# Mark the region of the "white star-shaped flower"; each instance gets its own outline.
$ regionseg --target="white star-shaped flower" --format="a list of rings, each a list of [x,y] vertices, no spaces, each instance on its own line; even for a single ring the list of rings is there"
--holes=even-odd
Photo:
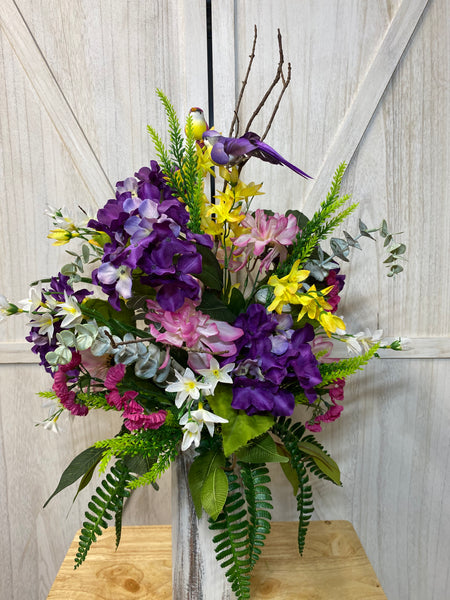
[[[198,373],[203,376],[206,383],[210,385],[211,389],[211,394],[213,394],[216,386],[219,382],[232,384],[233,380],[229,374],[234,368],[236,364],[232,363],[220,367],[218,362],[216,358],[212,356],[209,369],[199,369]]]
[[[191,397],[194,401],[199,399],[201,390],[206,390],[210,391],[210,385],[208,384],[197,381],[193,372],[190,368],[187,367],[183,375],[175,370],[175,375],[178,380],[179,381],[171,383],[166,387],[166,391],[171,392],[176,392],[177,394],[175,401],[175,405],[180,408],[187,398]]]

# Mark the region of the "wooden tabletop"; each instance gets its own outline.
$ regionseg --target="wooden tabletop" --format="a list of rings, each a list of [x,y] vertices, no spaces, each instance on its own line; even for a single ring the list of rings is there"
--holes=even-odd
[[[296,544],[297,526],[296,522],[282,522],[272,523],[272,529],[252,576],[252,600],[387,600],[385,595],[352,525],[347,521],[312,521],[309,526],[304,555],[299,557]],[[92,547],[84,564],[75,571],[73,567],[79,531],[72,543],[48,596],[48,600],[171,600],[171,526],[123,527],[121,542],[118,551],[114,550],[115,528],[108,529]]]

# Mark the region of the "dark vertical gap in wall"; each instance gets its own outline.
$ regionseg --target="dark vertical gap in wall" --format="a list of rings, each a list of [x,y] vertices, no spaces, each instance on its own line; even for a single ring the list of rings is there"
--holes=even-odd
[[[208,123],[209,127],[212,127],[214,123],[214,98],[213,75],[213,58],[212,29],[212,0],[206,0],[206,19],[207,41],[207,59],[208,81]],[[215,188],[215,178],[211,176],[210,181],[211,201],[214,202]]]

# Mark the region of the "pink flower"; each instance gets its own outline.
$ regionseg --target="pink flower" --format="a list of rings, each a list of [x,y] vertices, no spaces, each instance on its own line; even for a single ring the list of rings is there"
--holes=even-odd
[[[321,425],[322,422],[327,423],[337,420],[340,416],[343,410],[343,406],[337,404],[337,401],[343,402],[344,396],[343,389],[345,385],[345,379],[341,378],[329,386],[328,390],[332,404],[324,414],[316,416],[314,420],[309,422],[305,423],[307,429],[313,432],[319,432],[322,430]]]
[[[134,399],[139,394],[131,389],[127,391],[121,396],[117,388],[112,390],[104,396],[105,397],[109,405],[113,407],[117,410],[123,410],[127,402]]]
[[[292,244],[299,230],[295,216],[292,213],[287,216],[276,213],[273,215],[267,215],[261,208],[255,211],[254,217],[248,213],[241,224],[243,227],[250,228],[250,232],[237,237],[233,239],[234,245],[238,248],[243,248],[246,258],[251,255],[259,258],[270,247],[269,251],[262,260],[259,270],[268,269],[278,256],[283,262],[287,255],[286,247]]]
[[[128,402],[128,404],[122,416],[125,418],[124,425],[131,431],[139,429],[158,429],[165,421],[167,415],[166,411],[162,410],[149,414],[145,414],[142,406],[133,399]]]
[[[104,383],[107,389],[112,390],[117,387],[117,384],[124,378],[126,368],[124,364],[119,363],[113,366],[108,370]]]
[[[202,352],[218,354],[222,356],[229,356],[236,353],[236,347],[233,342],[243,335],[243,331],[224,322],[215,320],[196,309],[195,303],[188,298],[179,310],[172,312],[163,310],[155,301],[147,300],[147,304],[150,311],[146,315],[148,319],[161,325],[161,330],[157,329],[154,325],[150,325],[150,331],[157,342],[164,343],[178,347],[184,346],[192,352]]]
[[[74,415],[79,416],[85,416],[88,412],[88,407],[82,404],[76,403],[76,392],[68,387],[67,380],[75,380],[74,376],[70,372],[75,370],[79,366],[81,359],[80,354],[76,352],[73,352],[71,361],[65,365],[60,365],[54,376],[54,380],[52,388],[59,399],[62,405]]]

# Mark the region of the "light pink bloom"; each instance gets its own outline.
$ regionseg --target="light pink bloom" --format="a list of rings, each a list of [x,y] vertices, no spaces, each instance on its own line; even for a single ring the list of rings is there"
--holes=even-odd
[[[261,208],[255,211],[254,216],[247,214],[241,224],[243,227],[250,228],[250,232],[239,236],[232,240],[234,244],[237,248],[243,248],[246,257],[252,255],[256,257],[262,257],[260,270],[264,269],[268,270],[275,259],[279,256],[281,261],[284,261],[287,255],[286,247],[292,244],[299,230],[295,216],[291,214],[287,216],[276,213],[273,215],[267,215]],[[266,250],[270,250],[263,258],[262,256]]]
[[[150,320],[161,325],[161,330],[157,329],[154,325],[150,325],[150,332],[158,342],[180,347],[184,346],[192,352],[209,352],[223,356],[233,355],[236,351],[234,341],[243,335],[242,329],[234,327],[224,322],[215,320],[196,309],[195,303],[191,300],[187,299],[181,308],[173,312],[163,310],[155,301],[147,300],[149,311],[146,316]]]

